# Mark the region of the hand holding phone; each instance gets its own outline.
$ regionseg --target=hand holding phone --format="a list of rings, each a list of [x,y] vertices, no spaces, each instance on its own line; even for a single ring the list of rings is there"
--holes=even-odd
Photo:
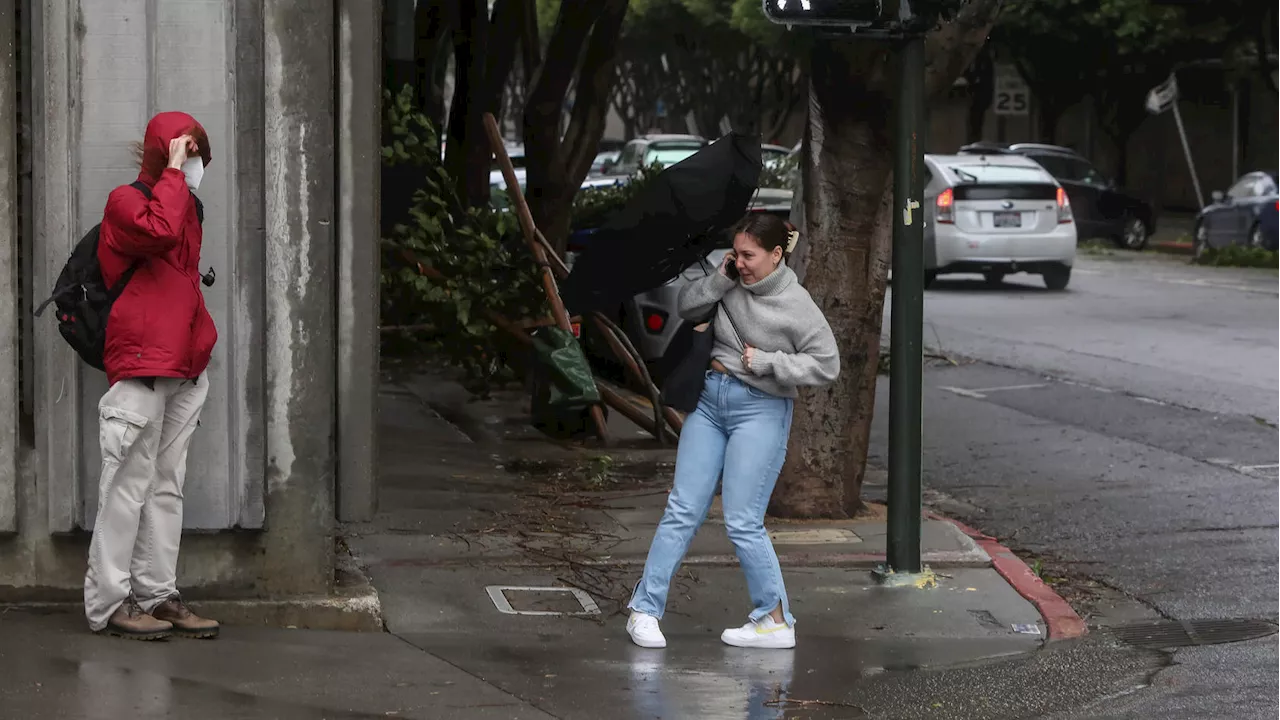
[[[720,270],[723,275],[730,279],[736,280],[740,277],[736,266],[736,255],[731,252],[725,254]]]

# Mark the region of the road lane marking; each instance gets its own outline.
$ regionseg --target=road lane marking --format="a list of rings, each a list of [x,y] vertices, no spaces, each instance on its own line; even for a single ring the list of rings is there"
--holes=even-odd
[[[951,392],[955,394],[976,399],[984,399],[986,396],[978,392],[961,388],[946,386],[940,386],[940,389]]]
[[[1280,464],[1275,463],[1271,464],[1254,465],[1244,466],[1240,466],[1245,470],[1279,469],[1280,468]]]
[[[947,386],[938,386],[943,390],[951,392],[955,394],[976,399],[985,399],[989,393],[1031,389],[1047,387],[1049,383],[1040,383],[1038,384],[1029,384],[976,389],[970,389]]]
[[[1280,463],[1276,463],[1252,465],[1241,465],[1230,459],[1226,458],[1210,458],[1205,461],[1206,463],[1232,470],[1238,473],[1258,477],[1272,477],[1280,475]]]
[[[978,389],[972,391],[974,392],[985,393],[1031,389],[1047,387],[1049,383],[1040,383],[1036,384],[1030,384],[1006,386]]]

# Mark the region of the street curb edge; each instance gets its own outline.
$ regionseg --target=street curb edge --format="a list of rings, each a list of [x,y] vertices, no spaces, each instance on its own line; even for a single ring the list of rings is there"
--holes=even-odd
[[[1055,592],[1034,573],[1029,566],[994,538],[955,520],[929,513],[938,519],[950,522],[976,542],[991,558],[993,568],[1023,597],[1034,605],[1045,620],[1049,640],[1054,641],[1080,637],[1088,633],[1087,624],[1063,598]]]

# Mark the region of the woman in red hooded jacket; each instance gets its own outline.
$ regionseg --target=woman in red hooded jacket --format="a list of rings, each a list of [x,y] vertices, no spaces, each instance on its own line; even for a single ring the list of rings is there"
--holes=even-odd
[[[156,115],[148,124],[140,152],[139,181],[151,188],[151,199],[132,186],[117,187],[109,196],[100,229],[98,255],[105,283],[111,287],[132,267],[135,271],[113,306],[107,324],[104,364],[110,387],[99,403],[100,439],[102,459],[98,507],[84,587],[86,616],[92,631],[138,639],[163,639],[174,633],[194,637],[217,637],[219,623],[193,615],[176,590],[176,570],[182,527],[182,501],[188,449],[209,390],[206,370],[218,334],[204,302],[199,265],[202,237],[203,206],[194,193],[212,156],[206,130],[187,113],[168,112]]]

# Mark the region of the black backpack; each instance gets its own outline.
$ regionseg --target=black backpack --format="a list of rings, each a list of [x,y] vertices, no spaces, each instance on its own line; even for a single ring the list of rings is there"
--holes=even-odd
[[[53,294],[41,304],[34,314],[38,318],[51,302],[56,304],[59,331],[64,339],[87,364],[103,371],[107,322],[114,302],[120,295],[141,263],[136,261],[120,278],[114,287],[107,288],[97,254],[100,229],[99,223],[88,231],[77,244],[58,277]],[[152,194],[148,186],[139,181],[131,184],[150,201]]]

